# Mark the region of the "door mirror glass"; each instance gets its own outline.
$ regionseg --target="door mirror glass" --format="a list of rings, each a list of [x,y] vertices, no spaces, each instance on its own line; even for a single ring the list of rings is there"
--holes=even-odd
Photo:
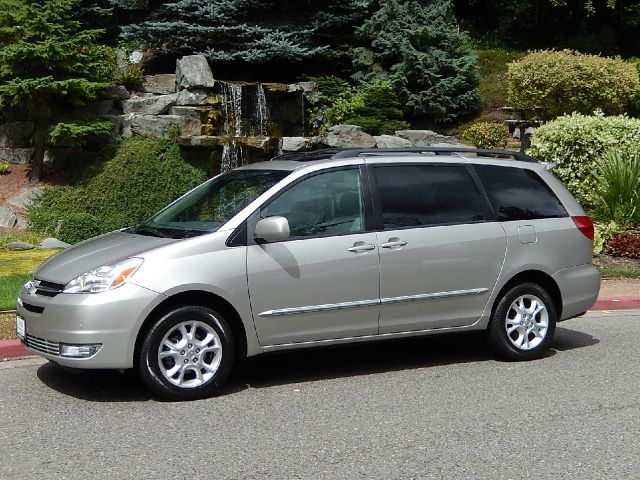
[[[290,230],[288,221],[285,217],[279,216],[272,216],[261,220],[256,224],[255,233],[255,239],[259,241],[268,242],[275,242],[287,240],[290,235]]]

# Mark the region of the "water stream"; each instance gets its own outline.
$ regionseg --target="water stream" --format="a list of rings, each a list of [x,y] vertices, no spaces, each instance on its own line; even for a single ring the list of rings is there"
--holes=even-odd
[[[242,152],[237,143],[237,137],[242,137],[242,85],[223,83],[222,93],[225,112],[224,135],[231,138],[229,142],[224,142],[223,147],[221,169],[224,172],[234,169],[243,164],[242,161]]]
[[[262,85],[258,83],[257,88],[255,112],[256,125],[255,126],[255,134],[258,136],[267,136],[267,124],[268,118],[266,100],[264,89]]]

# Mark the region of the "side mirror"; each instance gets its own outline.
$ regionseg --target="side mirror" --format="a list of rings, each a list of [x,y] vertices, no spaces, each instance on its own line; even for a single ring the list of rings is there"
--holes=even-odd
[[[255,231],[255,238],[259,243],[283,241],[288,239],[290,235],[290,230],[288,221],[285,217],[277,216],[273,216],[261,220],[256,224]]]

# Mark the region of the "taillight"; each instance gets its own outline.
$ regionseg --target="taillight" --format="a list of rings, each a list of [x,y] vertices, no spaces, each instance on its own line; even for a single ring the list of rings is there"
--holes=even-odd
[[[572,216],[571,218],[579,231],[589,239],[592,240],[594,239],[594,226],[591,220],[588,216]]]

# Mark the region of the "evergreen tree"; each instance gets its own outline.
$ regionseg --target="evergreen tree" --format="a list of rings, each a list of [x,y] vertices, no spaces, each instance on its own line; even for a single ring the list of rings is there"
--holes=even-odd
[[[315,0],[175,0],[166,2],[149,2],[146,20],[122,27],[122,35],[125,40],[140,41],[149,46],[159,47],[166,53],[173,54],[202,53],[215,62],[240,62],[263,63],[275,61],[298,62],[325,52],[332,43],[350,35],[356,25],[365,17],[369,0],[333,0],[322,2]]]
[[[360,79],[369,79],[377,76],[390,81],[404,106],[405,113],[417,117],[425,117],[436,122],[449,123],[463,118],[476,110],[480,103],[475,55],[465,47],[466,37],[457,28],[451,0],[381,0],[377,11],[359,29],[360,35],[370,43],[370,47],[361,50],[355,61],[356,66],[360,68]]]
[[[24,112],[35,124],[32,140],[34,152],[30,177],[34,181],[40,178],[47,134],[54,139],[70,139],[93,134],[103,134],[111,128],[109,122],[97,121],[70,120],[70,113],[74,107],[80,106],[99,97],[105,90],[113,73],[112,51],[96,42],[102,30],[82,30],[80,22],[70,18],[79,5],[81,0],[32,0],[17,8],[0,12],[0,108],[4,111],[18,110]]]

